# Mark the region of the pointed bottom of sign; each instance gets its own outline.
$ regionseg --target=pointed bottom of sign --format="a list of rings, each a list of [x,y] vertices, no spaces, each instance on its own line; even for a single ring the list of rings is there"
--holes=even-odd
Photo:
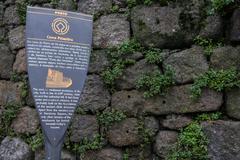
[[[60,160],[61,158],[61,151],[64,140],[63,138],[61,141],[57,144],[59,145],[54,146],[56,145],[52,145],[48,139],[48,138],[45,137],[45,160]]]

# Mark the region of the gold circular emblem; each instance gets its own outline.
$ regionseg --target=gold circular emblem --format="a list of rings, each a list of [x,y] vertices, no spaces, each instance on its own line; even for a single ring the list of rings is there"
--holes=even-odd
[[[68,33],[70,27],[67,20],[63,18],[57,18],[53,20],[52,25],[52,29],[56,34],[61,35],[66,35],[64,34]]]

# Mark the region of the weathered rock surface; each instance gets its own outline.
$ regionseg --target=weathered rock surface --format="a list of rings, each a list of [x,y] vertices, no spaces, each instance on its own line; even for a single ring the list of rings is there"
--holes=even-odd
[[[180,19],[180,14],[182,10],[182,8],[162,7],[156,6],[152,5],[154,6],[138,6],[133,9],[131,13],[132,28],[134,37],[142,43],[143,45],[148,46],[153,46],[161,48],[170,47],[172,47],[177,48],[181,46],[184,41],[184,36],[181,32]]]
[[[240,158],[240,122],[227,121],[223,121],[219,120],[221,121],[209,122],[205,122],[202,124],[203,128],[203,130],[205,134],[209,140],[208,151],[209,158],[212,160],[239,160]]]
[[[156,137],[156,141],[154,146],[154,150],[160,158],[166,158],[169,153],[174,145],[177,141],[178,133],[174,131],[159,131],[158,135]]]
[[[71,11],[75,11],[77,7],[74,0],[59,0],[58,5],[58,9],[66,10]]]
[[[78,11],[85,13],[95,15],[93,14],[98,15],[111,10],[112,6],[112,1],[110,0],[80,0],[78,3]]]
[[[130,148],[128,148],[128,156],[129,160],[153,160],[153,158],[151,154],[151,146],[147,146],[143,148],[135,146]]]
[[[205,21],[205,25],[201,30],[199,35],[202,37],[211,39],[215,39],[220,38],[223,34],[223,21],[221,16],[219,15],[211,15],[213,16],[208,16]]]
[[[94,113],[99,110],[103,110],[104,109],[109,105],[111,98],[111,97],[108,91],[104,86],[104,84],[99,75],[89,75],[86,80],[85,86],[81,96],[81,100],[80,107],[85,111],[90,111]]]
[[[136,82],[141,75],[145,73],[148,73],[149,71],[158,70],[158,66],[152,64],[148,64],[145,59],[137,62],[136,63],[125,70],[124,71],[121,77],[116,80],[116,84],[117,88],[122,89],[131,89],[135,88],[136,84]]]
[[[176,82],[180,83],[184,83],[193,81],[194,78],[198,77],[199,74],[205,73],[208,69],[209,68],[207,60],[203,53],[204,52],[202,48],[200,47],[192,47],[192,48],[175,53],[170,55],[164,62],[164,66],[170,66],[174,71],[174,78]]]
[[[228,69],[234,67],[238,69],[240,69],[240,47],[224,46],[225,47],[221,47],[214,49],[210,59],[210,64],[211,68],[218,69]]]
[[[87,152],[83,159],[84,160],[122,160],[123,158],[123,154],[121,150],[120,149],[112,148],[105,148],[99,151],[91,151]]]
[[[20,26],[10,31],[8,36],[9,40],[9,43],[12,50],[14,50],[19,49],[24,47],[25,43],[25,28],[24,26]]]
[[[4,18],[4,23],[8,25],[19,25],[21,23],[20,20],[17,10],[17,6],[13,5],[14,6],[10,6],[5,9]]]
[[[171,129],[177,129],[177,130],[187,126],[188,125],[192,122],[192,119],[186,116],[178,115],[168,115],[165,120],[160,121],[160,124],[164,127]]]
[[[16,118],[14,119],[12,123],[12,127],[15,133],[24,134],[22,133],[29,134],[35,134],[39,125],[39,118],[37,113],[35,109],[29,107],[26,107],[22,108]]]
[[[76,156],[75,156],[69,152],[65,150],[62,150],[61,155],[61,160],[76,160]],[[38,150],[35,152],[35,156],[34,160],[44,160],[45,158],[45,151],[43,150]]]
[[[116,92],[112,95],[111,106],[111,107],[122,111],[128,115],[129,116],[135,116],[140,115],[142,114],[144,98],[143,100],[143,94],[135,90],[132,91],[122,91]]]
[[[240,14],[240,10],[239,8],[235,10],[232,16],[231,21],[231,25],[230,36],[230,40],[234,42],[239,42],[240,40],[240,22],[239,18]]]
[[[208,89],[204,89],[202,93],[202,95],[199,99],[194,101],[190,96],[191,96],[190,89],[191,85],[183,85],[181,86],[175,86],[169,89],[165,96],[157,96],[146,100],[144,104],[144,108],[145,112],[157,115],[161,115],[173,113],[189,113],[193,112],[210,111],[214,111],[218,109],[222,105],[223,101],[223,97],[222,93],[213,91],[213,90]]]
[[[120,7],[125,7],[127,3],[126,2],[125,0],[113,0],[114,5],[116,5]]]
[[[71,133],[70,140],[73,142],[79,142],[83,139],[86,138],[91,140],[93,138],[98,134],[99,126],[97,122],[96,116],[88,115],[78,115],[76,116],[75,116],[72,122],[73,122],[72,126],[71,127]]]
[[[16,56],[16,59],[13,65],[13,70],[17,72],[18,73],[23,73],[27,72],[27,64],[26,60],[27,62],[26,50],[24,49],[20,49],[22,50],[19,50]]]
[[[30,160],[32,156],[32,153],[28,145],[20,139],[18,138],[13,138],[7,137],[1,142],[0,149],[0,159],[3,160]]]
[[[98,20],[94,22],[93,41],[93,46],[96,48],[109,48],[118,46],[124,42],[125,41],[129,40],[130,36],[130,25],[128,21],[127,22],[127,18],[125,15],[117,14],[112,14],[104,16],[103,16],[98,19]]]
[[[145,117],[144,121],[144,125],[145,129],[149,130],[151,132],[155,135],[159,129],[159,122],[156,118],[152,117],[148,116],[150,117]]]
[[[4,11],[4,6],[3,2],[0,2],[0,27],[3,23],[3,19]]]
[[[11,53],[8,47],[4,44],[0,44],[0,67],[1,65],[0,70],[0,77],[3,78],[10,78],[12,71],[12,67],[14,60],[14,55],[12,54]]]
[[[140,142],[140,137],[138,133],[138,123],[137,119],[133,118],[128,118],[119,123],[117,123],[110,127],[110,128],[107,134],[109,141],[112,145],[120,147],[124,146],[133,145],[138,145]]]
[[[105,50],[96,50],[91,53],[91,57],[88,71],[90,73],[101,73],[104,69],[110,65],[110,61],[109,63],[107,56],[107,51]]]
[[[227,92],[226,108],[227,114],[231,117],[238,119],[240,119],[240,96],[239,98],[240,93],[240,89],[236,88],[236,89],[231,90]]]
[[[0,105],[4,105],[11,102],[20,103],[21,100],[20,91],[21,93],[20,89],[22,84],[20,83],[13,83],[9,81],[5,81],[3,80],[1,81],[0,82]]]

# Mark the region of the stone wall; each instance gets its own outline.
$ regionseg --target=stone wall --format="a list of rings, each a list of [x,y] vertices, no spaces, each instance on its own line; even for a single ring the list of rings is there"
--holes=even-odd
[[[199,154],[206,148],[206,154],[198,156],[190,149],[188,158],[176,158],[180,159],[198,159],[203,155],[204,159],[221,160],[240,160],[240,100],[239,77],[238,73],[240,66],[240,49],[238,45],[240,41],[240,9],[238,9],[239,1],[227,6],[222,10],[207,15],[210,0],[185,0],[163,4],[159,2],[148,5],[141,4],[137,1],[132,5],[130,0],[81,0],[77,1],[67,0],[1,0],[0,5],[0,140],[0,160],[20,160],[43,159],[42,138],[38,116],[34,108],[33,100],[28,89],[26,63],[24,13],[26,4],[37,6],[82,12],[94,15],[94,27],[93,48],[87,81],[81,99],[81,103],[76,112],[68,132],[62,155],[63,159],[104,160],[147,160],[170,159],[171,154],[186,153],[181,147],[191,142],[181,141],[184,136],[189,135],[189,141],[193,140],[190,128],[196,124],[200,129],[200,137],[204,137],[208,140],[201,138],[193,146],[204,144],[200,147]],[[143,74],[158,71],[160,79],[166,75],[168,66],[175,72],[169,84],[161,91],[147,98],[143,94],[151,85],[144,89],[136,87],[136,83]],[[202,75],[209,75],[206,84],[202,86],[202,93],[194,100],[191,90],[198,78]],[[135,62],[114,69],[111,53],[118,53],[125,50],[128,54],[122,53],[124,61],[130,59]],[[149,51],[157,54],[157,61],[152,63],[147,58]],[[153,83],[153,90],[167,83],[160,80]],[[131,51],[131,42],[133,38],[135,47]],[[108,68],[109,74],[103,76]],[[230,72],[233,66],[236,72]],[[111,83],[105,83],[112,77]]]

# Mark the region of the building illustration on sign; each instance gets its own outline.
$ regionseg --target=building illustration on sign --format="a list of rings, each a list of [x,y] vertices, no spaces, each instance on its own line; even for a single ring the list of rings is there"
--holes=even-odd
[[[55,70],[49,68],[48,71],[48,73],[46,81],[46,88],[67,88],[71,86],[72,84],[72,80],[70,78],[66,77],[65,78],[63,73],[64,72],[62,72]]]

